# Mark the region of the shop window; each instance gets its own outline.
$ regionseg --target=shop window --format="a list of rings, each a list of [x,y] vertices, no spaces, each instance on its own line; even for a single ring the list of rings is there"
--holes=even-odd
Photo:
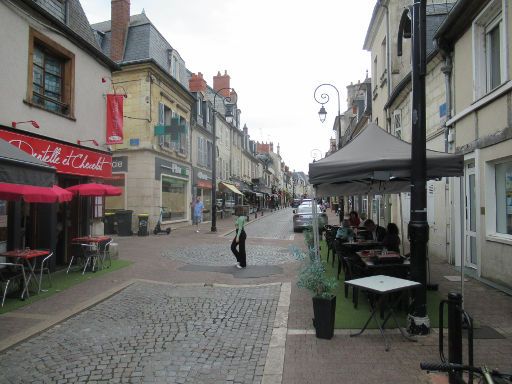
[[[162,206],[164,207],[165,211],[169,213],[167,220],[179,220],[187,218],[187,198],[188,184],[187,180],[180,179],[172,177],[166,175],[162,175],[161,187],[162,199]]]
[[[502,10],[502,0],[493,0],[489,4],[475,20],[473,24],[474,54],[474,70],[475,98],[480,98],[505,82],[507,75],[505,65],[505,52],[507,44],[506,28]]]
[[[504,163],[498,164],[495,167],[496,206],[496,233],[503,234],[512,235],[512,160]]]
[[[93,218],[102,218],[104,215],[104,197],[99,196],[95,197],[94,196],[93,205]]]
[[[29,37],[29,70],[27,95],[26,102],[30,104],[58,114],[73,117],[74,73],[74,54],[69,51],[35,30],[30,30]]]

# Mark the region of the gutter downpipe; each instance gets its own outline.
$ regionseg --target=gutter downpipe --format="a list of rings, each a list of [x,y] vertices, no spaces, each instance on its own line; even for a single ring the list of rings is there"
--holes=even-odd
[[[388,102],[391,95],[392,84],[391,83],[391,60],[390,27],[389,8],[387,4],[389,0],[379,0],[379,5],[385,9],[386,21],[386,66],[387,74],[386,72],[387,80],[387,96]],[[390,122],[391,120],[389,114],[389,109],[386,109],[385,114],[386,112],[386,131],[391,133],[391,126]]]
[[[451,52],[448,50],[440,49],[441,53],[445,60],[444,64],[441,68],[441,70],[445,76],[445,87],[446,119],[444,126],[445,153],[449,153],[449,131],[450,129],[447,123],[451,118],[452,100],[451,83],[453,66]],[[454,244],[454,240],[451,227],[452,227],[451,222],[452,215],[449,215],[450,221],[446,223],[445,238],[446,238],[445,245],[445,251],[449,262],[451,262],[453,257],[452,246],[450,245]],[[452,191],[450,179],[446,178],[445,193],[445,212],[451,211],[451,204],[449,203],[451,200]]]

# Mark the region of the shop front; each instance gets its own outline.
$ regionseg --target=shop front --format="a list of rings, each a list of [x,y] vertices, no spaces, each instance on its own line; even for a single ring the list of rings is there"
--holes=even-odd
[[[161,202],[160,206],[164,209],[162,221],[165,224],[189,221],[191,219],[190,212],[190,172],[191,168],[187,165],[172,161],[156,157],[155,178],[160,181]]]
[[[103,214],[104,198],[75,197],[68,203],[27,203],[20,201],[3,204],[7,208],[1,210],[7,212],[7,228],[19,228],[20,236],[16,237],[15,230],[12,238],[8,236],[7,245],[9,249],[24,247],[51,249],[56,256],[51,263],[66,264],[71,254],[71,238],[89,234],[94,223],[100,221]],[[58,141],[47,137],[36,135],[28,135],[6,127],[0,127],[0,139],[4,140],[13,146],[56,170],[56,176],[55,180],[48,178],[49,184],[55,184],[62,188],[66,188],[74,185],[111,177],[111,165],[112,159],[109,153]]]
[[[212,193],[212,179],[211,172],[205,171],[196,167],[193,167],[193,186],[192,195],[194,199],[198,195],[204,203],[203,220],[206,221],[211,221],[212,203],[211,195]]]

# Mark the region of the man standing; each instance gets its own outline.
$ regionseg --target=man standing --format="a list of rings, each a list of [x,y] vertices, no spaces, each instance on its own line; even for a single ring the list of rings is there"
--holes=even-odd
[[[193,222],[196,226],[196,233],[199,233],[199,225],[202,221],[202,217],[204,208],[204,205],[199,196],[197,196],[196,199],[195,203],[193,205]]]

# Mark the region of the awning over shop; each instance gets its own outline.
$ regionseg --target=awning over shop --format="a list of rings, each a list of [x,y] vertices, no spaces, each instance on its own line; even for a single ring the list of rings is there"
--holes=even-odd
[[[236,186],[228,183],[222,182],[220,182],[219,185],[219,190],[222,191],[228,191],[232,192],[236,194],[242,195],[242,191],[241,193]]]
[[[5,141],[0,138],[0,182],[5,183],[21,184],[45,187],[51,187],[54,183],[56,170],[42,161],[30,155]]]

